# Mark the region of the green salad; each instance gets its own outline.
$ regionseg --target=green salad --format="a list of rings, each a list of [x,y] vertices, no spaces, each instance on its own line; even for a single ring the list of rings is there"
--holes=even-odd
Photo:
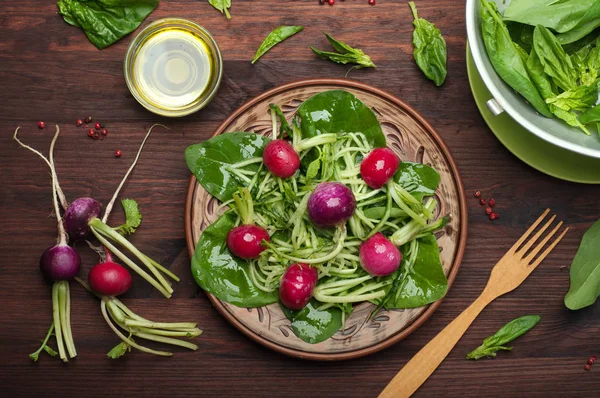
[[[590,128],[596,128],[600,134],[600,108],[598,104],[600,89],[600,2],[596,0],[512,0],[502,15],[493,0],[481,0],[481,28],[487,54],[496,72],[507,84],[524,97],[539,114],[560,119],[571,126],[580,128],[585,134],[590,135]]]
[[[318,93],[303,102],[289,123],[278,105],[271,105],[273,131],[270,137],[248,132],[230,132],[188,147],[185,153],[187,165],[203,187],[221,202],[222,215],[202,232],[192,259],[192,274],[202,289],[224,301],[240,307],[259,307],[279,302],[296,335],[305,342],[316,343],[326,340],[338,331],[357,303],[370,302],[375,305],[374,313],[381,309],[401,309],[419,307],[441,299],[446,293],[447,285],[434,232],[446,225],[447,217],[439,217],[434,194],[441,180],[438,172],[427,165],[400,160],[386,145],[385,136],[374,112],[348,91],[334,90]]]

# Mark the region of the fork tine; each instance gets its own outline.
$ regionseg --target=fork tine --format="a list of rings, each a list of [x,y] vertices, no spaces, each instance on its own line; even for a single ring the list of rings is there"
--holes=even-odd
[[[560,228],[563,224],[561,220],[557,225],[537,246],[533,248],[531,252],[524,260],[528,263],[542,250],[545,245],[555,234]]]
[[[537,267],[554,248],[562,239],[569,230],[568,226],[556,239],[555,241],[551,243],[547,249],[532,263],[530,267],[531,268],[533,269]]]
[[[521,237],[512,247],[509,251],[511,251],[516,252],[519,247],[528,237],[542,221],[550,211],[550,209],[546,209],[544,212],[531,226]]]
[[[523,253],[523,255],[535,244],[540,237],[545,231],[552,223],[555,219],[557,215],[553,215],[547,223],[542,227],[540,229],[527,243],[525,243],[523,247],[516,252],[518,253]]]

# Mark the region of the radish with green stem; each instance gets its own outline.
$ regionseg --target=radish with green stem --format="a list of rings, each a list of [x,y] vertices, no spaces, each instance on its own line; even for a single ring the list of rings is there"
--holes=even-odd
[[[58,182],[53,160],[54,147],[61,130],[56,125],[56,132],[51,142],[48,161],[41,153],[28,146],[24,145],[18,138],[19,127],[15,130],[13,138],[22,146],[32,151],[45,160],[51,170],[52,184],[52,192],[54,211],[57,221],[58,235],[56,244],[45,250],[40,259],[40,269],[46,280],[53,282],[52,293],[53,323],[58,349],[59,356],[65,363],[69,358],[75,358],[77,354],[71,330],[70,315],[70,302],[69,281],[77,275],[80,269],[81,262],[78,252],[68,245],[68,236],[64,228],[59,206],[59,198],[61,194],[64,201],[64,196],[58,188]],[[37,361],[37,357],[31,359]]]
[[[110,251],[124,263],[150,283],[166,297],[171,297],[173,289],[166,277],[170,278],[175,281],[180,281],[176,275],[140,251],[123,236],[133,232],[139,225],[141,221],[141,216],[134,201],[127,199],[122,201],[127,220],[126,224],[115,228],[111,227],[106,223],[117,197],[125,182],[136,165],[146,142],[155,126],[166,127],[158,124],[152,126],[145,135],[135,158],[116,190],[106,208],[102,219],[99,218],[100,212],[100,205],[94,198],[78,198],[65,211],[65,227],[71,236],[82,238],[88,236],[90,232]],[[134,262],[122,251],[117,246],[127,249],[145,266],[148,272]]]
[[[193,350],[197,350],[199,346],[179,338],[191,338],[199,336],[202,332],[194,322],[154,322],[140,316],[135,313],[119,300],[115,296],[125,293],[130,285],[131,277],[126,269],[112,261],[110,254],[107,252],[106,258],[99,264],[93,267],[90,273],[90,285],[86,284],[82,279],[75,278],[81,285],[101,299],[101,312],[110,329],[123,341],[108,352],[107,356],[114,359],[122,356],[133,348],[148,353],[161,356],[172,356],[172,352],[152,349],[136,342],[133,337],[186,348]],[[107,292],[113,294],[103,294]]]
[[[269,242],[270,237],[267,231],[263,228],[254,224],[254,211],[252,198],[247,188],[241,188],[239,191],[233,194],[235,208],[241,220],[242,224],[233,228],[228,232],[226,241],[228,249],[236,256],[243,259],[251,259],[256,258],[266,249],[265,242]]]

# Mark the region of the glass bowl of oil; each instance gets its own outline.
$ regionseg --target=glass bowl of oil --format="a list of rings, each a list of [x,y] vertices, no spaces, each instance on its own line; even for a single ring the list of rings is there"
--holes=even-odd
[[[215,40],[206,29],[193,22],[178,18],[165,18],[151,23],[136,36],[129,46],[124,63],[124,72],[127,85],[131,93],[141,105],[152,112],[163,116],[178,117],[188,115],[199,110],[211,101],[218,90],[222,78],[223,64],[221,53]]]

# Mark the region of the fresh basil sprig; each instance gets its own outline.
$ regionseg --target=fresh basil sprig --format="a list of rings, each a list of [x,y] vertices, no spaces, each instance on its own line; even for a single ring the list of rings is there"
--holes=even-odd
[[[424,19],[418,17],[417,10],[414,2],[408,2],[411,9],[414,19],[413,23],[414,27],[413,36],[414,54],[414,58],[417,64],[426,77],[434,82],[437,86],[441,86],[444,82],[447,75],[447,70],[446,66],[447,58],[447,52],[446,43],[439,29],[435,25]]]
[[[311,49],[319,58],[332,61],[341,64],[356,64],[355,68],[357,69],[369,67],[376,67],[369,56],[365,54],[362,50],[354,48],[341,41],[335,39],[328,34],[324,33],[330,43],[336,52],[330,52],[319,50],[311,46]]]
[[[466,358],[477,360],[484,357],[495,357],[497,352],[501,350],[512,350],[512,348],[504,345],[514,340],[532,329],[540,320],[540,316],[534,315],[528,315],[512,320],[500,329],[492,336],[485,339],[481,345],[467,355]]]
[[[303,26],[280,26],[275,29],[269,33],[269,34],[264,40],[261,45],[258,49],[251,63],[253,64],[263,55],[267,52],[273,47],[286,39],[303,30]]]
[[[225,15],[227,19],[231,19],[230,12],[229,14],[229,9],[231,6],[231,0],[208,0],[209,4],[213,6],[216,9]]]

